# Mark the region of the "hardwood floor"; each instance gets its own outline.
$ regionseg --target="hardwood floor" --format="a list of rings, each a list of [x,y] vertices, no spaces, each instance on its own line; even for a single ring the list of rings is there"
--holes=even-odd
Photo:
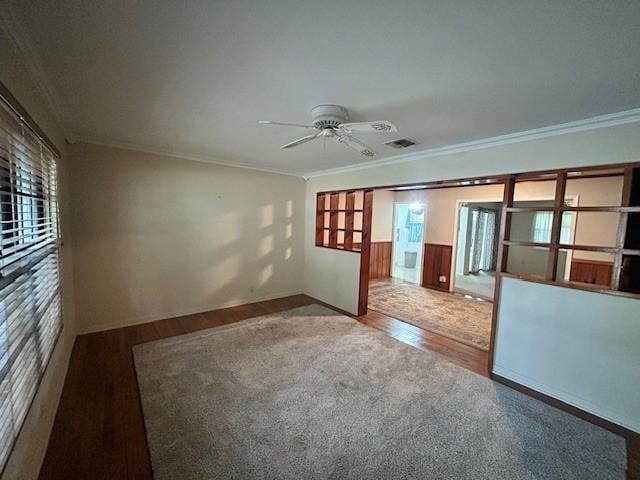
[[[137,344],[222,325],[257,316],[285,310],[313,303],[311,298],[301,295],[148,323],[80,336],[76,339],[58,410],[39,478],[56,480],[97,479],[153,479],[131,348]]]
[[[313,303],[323,303],[304,295],[289,297],[208,312],[79,336],[76,340],[56,417],[39,478],[43,480],[104,479],[153,479],[131,349],[133,345],[222,325],[261,315],[277,312]],[[370,310],[367,315],[357,318],[364,324],[380,330],[407,344],[444,355],[453,362],[487,377],[487,353]],[[629,465],[637,473],[640,445],[629,442]]]
[[[456,341],[447,337],[417,327],[373,310],[369,309],[367,314],[357,318],[360,322],[385,332],[397,339],[420,349],[432,351],[441,354],[454,363],[484,376],[488,376],[488,352]]]

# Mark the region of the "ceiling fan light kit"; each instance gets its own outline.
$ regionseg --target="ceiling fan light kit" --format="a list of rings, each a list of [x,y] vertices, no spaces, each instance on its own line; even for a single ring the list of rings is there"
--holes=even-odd
[[[383,121],[348,123],[349,117],[347,108],[337,105],[319,105],[312,108],[311,113],[312,121],[311,125],[262,120],[257,123],[261,124],[296,127],[316,130],[316,132],[305,136],[281,146],[281,149],[291,148],[318,138],[326,139],[334,137],[340,143],[367,157],[373,157],[377,154],[373,149],[353,136],[354,133],[388,133],[397,132],[397,128],[388,121]]]

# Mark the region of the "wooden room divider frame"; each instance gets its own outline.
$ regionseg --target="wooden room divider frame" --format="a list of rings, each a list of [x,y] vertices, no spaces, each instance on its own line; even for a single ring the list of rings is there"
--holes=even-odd
[[[317,192],[316,216],[316,246],[357,253],[361,256],[360,265],[358,307],[357,316],[367,314],[373,196],[373,190],[414,186],[418,189],[434,189],[463,187],[492,184],[504,184],[504,189],[499,237],[495,288],[488,360],[488,368],[491,375],[494,359],[497,322],[502,278],[510,277],[532,282],[640,299],[640,293],[625,291],[630,282],[624,263],[631,257],[640,257],[640,247],[628,248],[625,244],[630,214],[637,214],[640,221],[640,201],[631,201],[640,198],[640,162],[569,168],[468,178],[444,181],[419,182],[408,184],[379,186],[356,189]],[[607,247],[561,243],[562,214],[566,212],[605,212],[620,214],[615,246]],[[612,271],[611,288],[562,280],[557,278],[559,254],[561,250],[578,250],[614,254],[614,263]],[[622,197],[619,205],[601,206],[566,206],[565,201],[566,181],[573,178],[595,178],[613,175],[599,172],[623,169],[623,180]],[[515,241],[510,238],[512,217],[515,212],[549,211],[553,214],[550,242]],[[531,275],[524,275],[509,273],[507,267],[510,246],[540,247],[550,250],[544,278]],[[556,181],[553,205],[549,207],[514,207],[515,184],[526,181]],[[358,212],[362,212],[362,229],[354,229],[353,216]],[[362,209],[355,209],[355,194],[363,194]],[[344,209],[338,209],[340,194],[346,194],[346,204]],[[339,227],[339,216],[341,212],[345,215],[345,228]],[[353,241],[353,233],[361,233],[361,240],[359,244]],[[338,243],[338,234],[344,230],[344,243]],[[329,212],[329,225],[325,225],[325,215]],[[325,242],[325,233],[329,231],[328,242]],[[638,229],[640,225],[636,221],[633,228]],[[330,208],[325,207],[329,197]],[[574,173],[580,173],[575,177],[568,177]]]

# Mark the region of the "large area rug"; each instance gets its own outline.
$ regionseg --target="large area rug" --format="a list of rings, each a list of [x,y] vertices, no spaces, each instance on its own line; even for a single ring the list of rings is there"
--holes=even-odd
[[[383,333],[315,304],[230,325],[136,346],[134,354],[153,469],[156,480],[219,479],[624,479],[626,456],[623,439],[571,415],[452,364],[436,354],[414,349]]]
[[[490,302],[466,298],[461,295],[437,291],[404,281],[393,279],[371,281],[369,288],[368,307],[372,309],[414,325],[454,339],[463,343],[488,350],[490,337],[492,306]]]

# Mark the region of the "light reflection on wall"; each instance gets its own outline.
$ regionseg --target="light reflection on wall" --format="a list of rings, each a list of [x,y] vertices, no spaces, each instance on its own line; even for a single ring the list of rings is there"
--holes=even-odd
[[[258,228],[264,228],[269,227],[273,225],[275,216],[274,211],[275,210],[273,205],[263,205],[259,207],[258,218]]]
[[[258,257],[263,257],[269,254],[273,251],[274,247],[274,234],[269,234],[259,240],[258,253]]]
[[[259,272],[257,286],[260,287],[266,284],[273,275],[273,270],[274,268],[272,264],[268,264],[270,265],[267,265]]]

